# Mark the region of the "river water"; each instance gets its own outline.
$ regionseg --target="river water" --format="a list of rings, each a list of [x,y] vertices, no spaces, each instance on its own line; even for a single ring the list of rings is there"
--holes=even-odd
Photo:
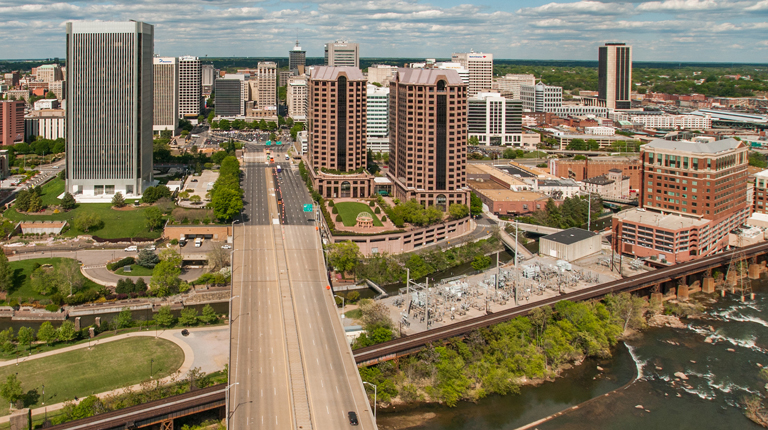
[[[742,303],[734,295],[721,298],[708,308],[701,319],[683,320],[687,328],[654,328],[644,331],[642,335],[618,346],[610,359],[603,361],[588,360],[581,366],[566,371],[563,377],[536,387],[522,387],[519,395],[493,396],[474,403],[463,403],[455,408],[431,405],[379,412],[379,421],[381,429],[468,430],[491,429],[512,430],[576,405],[580,407],[533,427],[541,430],[568,429],[625,429],[630,430],[663,429],[756,429],[761,428],[745,417],[739,404],[745,395],[764,394],[765,381],[759,380],[760,365],[768,366],[768,282],[764,279],[752,283],[756,296],[755,300]],[[415,426],[411,420],[431,413],[436,416]],[[689,379],[683,380],[674,375],[682,372]],[[625,387],[638,374],[639,379]],[[598,364],[605,372],[597,371]]]

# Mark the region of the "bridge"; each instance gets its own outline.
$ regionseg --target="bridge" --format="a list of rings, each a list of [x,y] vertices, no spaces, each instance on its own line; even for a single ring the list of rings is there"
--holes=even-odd
[[[563,229],[539,225],[523,223],[518,222],[517,225],[518,229],[522,231],[544,235],[547,235],[557,233],[563,231]],[[499,220],[498,222],[502,229],[507,225],[515,225],[515,221],[507,221]]]
[[[503,228],[499,229],[500,238],[506,247],[513,251],[517,250],[524,259],[528,259],[533,258],[533,254],[529,250],[525,248],[523,244],[518,241],[517,244],[515,238],[509,235]]]
[[[354,350],[354,358],[359,366],[368,366],[414,353],[430,343],[450,338],[463,336],[474,330],[507,321],[516,317],[527,315],[533,308],[554,304],[562,300],[580,301],[598,298],[611,293],[630,292],[653,287],[661,289],[664,283],[681,279],[729,264],[734,253],[743,252],[746,259],[753,259],[768,254],[768,243],[762,243],[689,262],[610,282],[536,302],[523,305],[419,333],[368,347]]]

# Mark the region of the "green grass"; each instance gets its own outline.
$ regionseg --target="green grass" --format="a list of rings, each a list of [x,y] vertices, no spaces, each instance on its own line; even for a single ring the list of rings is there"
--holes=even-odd
[[[121,268],[116,271],[115,270],[115,274],[124,276],[147,277],[151,277],[153,273],[153,269],[143,267],[137,264],[133,264],[131,267],[131,272],[124,272],[124,268]]]
[[[348,311],[344,313],[345,317],[351,319],[358,319],[362,317],[362,311],[359,309],[353,309],[355,310]]]
[[[7,376],[13,373],[18,373],[18,378],[26,395],[26,407],[38,407],[42,402],[42,390],[40,386],[45,385],[45,401],[48,405],[71,400],[76,396],[82,398],[86,396],[136,384],[150,379],[150,360],[154,359],[152,370],[155,378],[161,378],[175,372],[183,363],[184,355],[180,347],[170,341],[148,337],[135,337],[95,346],[90,350],[86,348],[68,352],[0,368],[0,380],[5,381]],[[7,414],[7,408],[3,408],[3,414]]]
[[[383,226],[377,215],[375,215],[371,207],[366,204],[355,202],[343,202],[339,203],[335,203],[335,207],[337,208],[340,215],[341,215],[343,224],[348,227],[356,226],[356,217],[361,212],[368,212],[373,218],[374,226],[379,227]]]
[[[7,302],[12,298],[36,299],[38,300],[48,298],[45,296],[39,295],[32,290],[30,276],[36,264],[42,265],[47,264],[52,264],[56,269],[63,260],[73,260],[69,259],[56,257],[57,258],[44,258],[15,261],[10,262],[10,265],[13,270],[13,289],[9,291]],[[99,289],[100,285],[84,277],[82,274],[78,273],[80,279],[84,281],[84,290],[91,289]],[[69,291],[62,291],[63,295],[68,295]],[[62,288],[67,289],[63,285]]]
[[[57,197],[62,194],[65,190],[65,181],[57,177],[42,186],[42,201],[44,206],[48,206],[59,205],[60,201]]]

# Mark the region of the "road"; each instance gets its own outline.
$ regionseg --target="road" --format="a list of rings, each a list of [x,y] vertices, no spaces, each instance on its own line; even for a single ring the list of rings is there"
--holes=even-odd
[[[330,293],[326,288],[327,280],[319,236],[311,216],[303,213],[303,204],[311,201],[297,172],[287,167],[278,175],[274,165],[268,165],[257,155],[244,168],[245,205],[242,225],[236,227],[234,257],[230,379],[233,383],[229,405],[231,428],[288,429],[337,429],[349,426],[347,415],[348,411],[357,411],[362,429],[375,429],[372,413]],[[284,215],[278,208],[278,199],[282,196],[286,206]],[[250,154],[259,150],[249,145]]]

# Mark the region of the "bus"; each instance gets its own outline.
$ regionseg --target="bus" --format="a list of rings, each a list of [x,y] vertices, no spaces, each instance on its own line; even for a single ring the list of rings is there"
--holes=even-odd
[[[277,173],[281,173],[282,170],[280,165],[278,165],[276,166],[277,172]]]

